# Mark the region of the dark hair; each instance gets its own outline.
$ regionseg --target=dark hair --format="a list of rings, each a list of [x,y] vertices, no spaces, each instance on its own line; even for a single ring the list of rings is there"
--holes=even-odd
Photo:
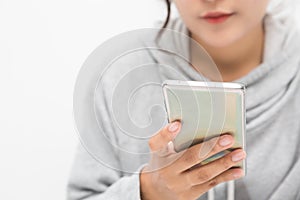
[[[167,6],[167,15],[165,21],[163,25],[160,29],[160,30],[157,35],[155,39],[155,40],[157,43],[160,37],[161,37],[164,30],[167,26],[170,18],[171,12],[171,0],[165,0],[165,2]]]
[[[162,28],[166,28],[170,18],[171,12],[171,4],[170,0],[165,0],[165,2],[167,6],[167,16],[165,20],[164,25],[163,24]]]

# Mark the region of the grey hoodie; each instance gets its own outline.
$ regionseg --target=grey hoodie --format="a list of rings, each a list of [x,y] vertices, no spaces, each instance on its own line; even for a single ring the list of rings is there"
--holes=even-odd
[[[74,106],[86,107],[85,111],[78,111],[74,112],[81,142],[76,155],[68,185],[67,196],[68,200],[140,199],[139,171],[149,159],[149,149],[147,143],[148,138],[167,123],[160,83],[168,79],[175,79],[201,81],[205,78],[200,75],[184,62],[173,55],[150,50],[125,55],[119,60],[113,63],[102,78],[100,86],[95,89],[94,85],[98,79],[94,72],[87,73],[79,82],[86,82],[79,95],[75,92]],[[277,200],[286,199],[300,199],[300,73],[300,36],[289,18],[284,20],[267,15],[265,22],[266,37],[263,63],[255,68],[249,74],[232,82],[239,82],[246,85],[246,135],[247,157],[247,176],[235,182],[234,193],[235,198],[239,200],[246,199],[262,200],[267,199]],[[182,37],[173,36],[167,44],[169,48],[182,54],[189,55],[188,42]],[[187,28],[179,17],[171,21],[168,28],[182,33],[187,34]],[[226,184],[220,184],[214,188],[214,199],[226,199],[227,191]],[[86,111],[93,106],[95,110],[96,120],[92,117],[93,111]],[[111,59],[103,55],[102,64]],[[200,199],[207,199],[209,195],[205,194]],[[116,46],[114,50],[118,52],[120,47]],[[96,54],[90,57],[95,58],[100,55]],[[95,94],[95,106],[92,102]],[[85,73],[83,69],[81,73]]]

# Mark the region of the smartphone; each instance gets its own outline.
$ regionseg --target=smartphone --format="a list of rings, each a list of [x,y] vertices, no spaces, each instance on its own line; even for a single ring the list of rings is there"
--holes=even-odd
[[[167,80],[162,83],[165,106],[169,123],[177,120],[181,121],[182,126],[180,131],[173,141],[175,151],[178,152],[223,134],[229,134],[233,136],[235,141],[233,147],[209,158],[199,164],[206,164],[221,157],[234,150],[241,148],[245,150],[245,87],[243,84],[230,82],[207,82],[193,81]],[[245,170],[245,160],[237,164],[235,167],[239,167]]]

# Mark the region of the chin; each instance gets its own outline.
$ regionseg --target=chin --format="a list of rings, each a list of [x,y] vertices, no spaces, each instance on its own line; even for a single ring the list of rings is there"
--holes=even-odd
[[[195,34],[195,38],[198,42],[204,46],[216,47],[217,48],[227,47],[232,45],[238,41],[246,33],[240,29],[238,29],[230,27],[220,29],[202,30],[198,28],[192,30]]]
[[[199,36],[200,39],[201,37],[201,40],[204,46],[208,46],[212,47],[221,48],[227,47],[234,44],[234,43],[238,41],[239,37],[232,37],[235,35],[231,33],[232,34],[225,35],[227,34],[218,35],[220,34],[215,34],[217,35],[207,33],[203,36]]]
[[[219,38],[214,40],[208,41],[206,41],[206,45],[208,45],[212,47],[220,48],[224,48],[229,46],[233,44],[235,42],[232,40],[220,40]]]

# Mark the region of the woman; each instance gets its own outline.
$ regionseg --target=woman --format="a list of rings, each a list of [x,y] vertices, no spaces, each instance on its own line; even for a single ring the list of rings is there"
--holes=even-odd
[[[166,23],[164,27],[180,32],[184,32],[204,47],[216,64],[223,81],[238,82],[244,83],[247,87],[246,101],[247,167],[247,176],[243,177],[245,173],[240,169],[231,169],[235,164],[246,158],[246,152],[242,150],[236,150],[217,160],[206,165],[194,167],[198,163],[210,156],[231,147],[233,140],[232,136],[227,135],[209,140],[205,144],[216,144],[208,155],[203,156],[199,155],[199,149],[204,143],[196,145],[190,148],[175,162],[162,168],[156,168],[167,159],[175,154],[169,146],[170,142],[180,130],[181,123],[177,122],[170,123],[155,133],[148,141],[149,147],[145,147],[144,143],[129,139],[117,133],[115,124],[111,123],[111,111],[98,101],[98,114],[104,122],[105,130],[109,134],[109,139],[112,145],[119,145],[128,150],[133,150],[137,152],[151,152],[151,158],[137,157],[128,157],[106,144],[105,140],[99,141],[103,155],[109,152],[109,156],[104,156],[107,162],[113,163],[119,170],[113,169],[98,163],[81,147],[75,161],[68,188],[68,199],[151,199],[224,199],[228,198],[245,199],[300,199],[300,127],[298,120],[300,116],[299,105],[300,95],[299,90],[300,82],[300,58],[299,53],[300,42],[298,33],[290,13],[293,1],[259,0],[246,0],[242,1],[232,0],[173,0],[181,16]],[[197,70],[191,70],[192,66],[177,65],[177,68],[185,78],[192,80],[200,80]],[[144,78],[152,76],[159,81],[180,78],[169,74],[159,68],[156,72],[140,74]],[[136,105],[142,113],[147,107],[147,99],[155,99],[153,93],[145,93],[142,99],[136,101]],[[152,60],[158,63],[163,63],[167,57],[146,54],[140,59],[144,62]],[[198,64],[197,51],[191,49],[190,56],[194,67]],[[107,101],[108,84],[101,91],[103,102]],[[126,173],[131,166],[137,169],[138,174]],[[183,41],[174,38],[175,46],[180,46]],[[222,184],[236,179],[234,186]],[[207,79],[216,80],[207,74]],[[113,76],[109,76],[109,81],[113,81]],[[166,0],[169,9],[171,3]],[[132,76],[127,82],[133,81]]]

